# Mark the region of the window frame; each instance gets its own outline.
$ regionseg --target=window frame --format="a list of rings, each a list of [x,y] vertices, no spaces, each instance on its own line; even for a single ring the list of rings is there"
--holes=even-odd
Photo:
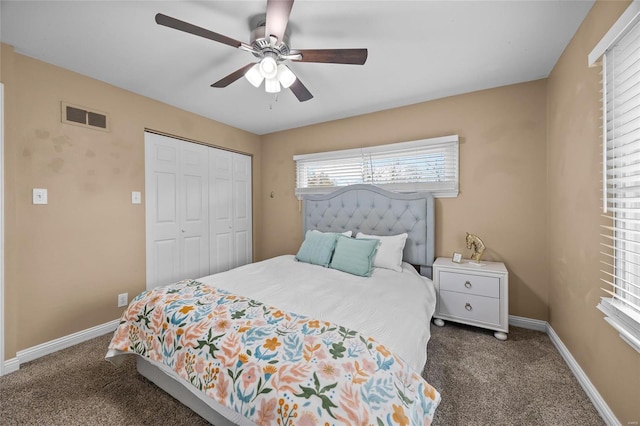
[[[292,156],[296,166],[296,185],[295,194],[299,199],[308,194],[327,194],[342,187],[353,184],[371,184],[395,192],[431,192],[436,198],[449,197],[457,197],[459,190],[459,135],[450,135],[441,137],[352,149],[296,155]],[[394,182],[375,181],[385,169],[376,167],[373,163],[391,162],[396,161],[400,164],[411,162],[411,155],[416,153],[423,156],[442,155],[442,159],[436,160],[442,164],[443,181],[426,180],[419,182]],[[337,173],[326,177],[334,180],[332,185],[309,186],[310,178],[308,174],[310,169],[321,168],[324,163],[328,165],[325,170]],[[336,179],[342,179],[345,183],[341,185],[334,184]],[[346,168],[342,169],[335,162],[343,162]],[[385,167],[395,167],[395,165],[389,165]],[[412,166],[407,165],[405,171]],[[393,160],[395,154],[398,160]]]
[[[613,290],[602,289],[612,297],[603,296],[597,307],[605,316],[605,321],[613,327],[624,341],[640,353],[640,299],[637,292],[640,281],[638,259],[640,259],[640,243],[624,237],[634,232],[636,225],[628,223],[629,210],[640,216],[640,210],[629,199],[619,198],[615,195],[609,197],[613,189],[619,189],[625,196],[634,191],[622,185],[620,188],[612,188],[616,181],[631,179],[628,175],[640,174],[640,163],[624,162],[625,158],[619,159],[615,156],[610,158],[609,154],[615,151],[621,151],[623,156],[628,155],[631,149],[625,146],[616,133],[616,124],[609,125],[620,117],[611,115],[617,113],[617,104],[613,109],[609,108],[609,104],[615,104],[616,95],[608,91],[611,84],[618,84],[616,77],[621,77],[614,68],[609,69],[608,59],[615,54],[615,49],[623,42],[628,42],[625,37],[640,29],[640,0],[634,0],[588,56],[589,66],[595,66],[602,57],[602,67],[603,111],[602,118],[603,138],[602,142],[603,210],[605,217],[611,221],[611,225],[603,225],[603,248],[601,262],[606,266],[601,281]],[[633,112],[631,121],[640,120],[640,109],[635,110],[631,108]],[[635,73],[631,88],[640,83],[640,73],[635,83]],[[624,136],[635,135],[633,130]],[[639,45],[640,35],[635,41]],[[632,144],[637,141],[631,136]],[[636,256],[632,261],[629,256]]]

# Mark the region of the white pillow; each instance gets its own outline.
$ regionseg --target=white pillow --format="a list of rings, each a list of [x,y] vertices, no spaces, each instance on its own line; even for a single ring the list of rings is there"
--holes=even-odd
[[[381,236],[369,235],[359,232],[356,236],[357,239],[378,239],[380,242],[378,249],[373,261],[373,266],[393,270],[398,272],[402,272],[402,261],[404,248],[408,234],[404,233],[392,236]]]
[[[351,237],[352,235],[352,231],[347,231],[345,232],[339,234],[346,236],[347,237]],[[324,233],[315,229],[311,232],[313,232]],[[327,232],[333,234],[335,234],[332,232]]]

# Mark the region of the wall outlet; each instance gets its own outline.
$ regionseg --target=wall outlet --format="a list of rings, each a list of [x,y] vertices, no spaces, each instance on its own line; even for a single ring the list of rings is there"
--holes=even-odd
[[[128,293],[123,293],[118,295],[118,307],[123,307],[127,306],[128,302]]]

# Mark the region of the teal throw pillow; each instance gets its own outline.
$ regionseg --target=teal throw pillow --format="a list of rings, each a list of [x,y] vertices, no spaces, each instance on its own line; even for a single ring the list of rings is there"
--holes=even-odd
[[[330,265],[331,268],[356,275],[368,277],[372,274],[372,265],[379,243],[379,239],[355,239],[342,236],[339,236]]]
[[[338,236],[338,234],[307,231],[303,242],[295,258],[299,261],[324,266],[322,267],[327,267],[331,260]]]

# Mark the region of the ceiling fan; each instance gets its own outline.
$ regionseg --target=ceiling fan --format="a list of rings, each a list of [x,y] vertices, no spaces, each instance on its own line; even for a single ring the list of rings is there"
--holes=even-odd
[[[235,71],[210,86],[220,88],[225,87],[244,76],[253,86],[258,87],[265,81],[265,91],[271,93],[276,93],[280,91],[281,87],[290,88],[299,101],[303,102],[313,98],[312,94],[287,66],[284,62],[288,61],[363,65],[366,61],[368,53],[367,49],[290,49],[288,34],[286,30],[294,0],[268,0],[265,19],[256,20],[253,24],[250,44],[245,43],[160,13],[156,14],[155,19],[157,24],[165,26],[219,42],[251,53],[258,59],[258,63],[250,63]]]

